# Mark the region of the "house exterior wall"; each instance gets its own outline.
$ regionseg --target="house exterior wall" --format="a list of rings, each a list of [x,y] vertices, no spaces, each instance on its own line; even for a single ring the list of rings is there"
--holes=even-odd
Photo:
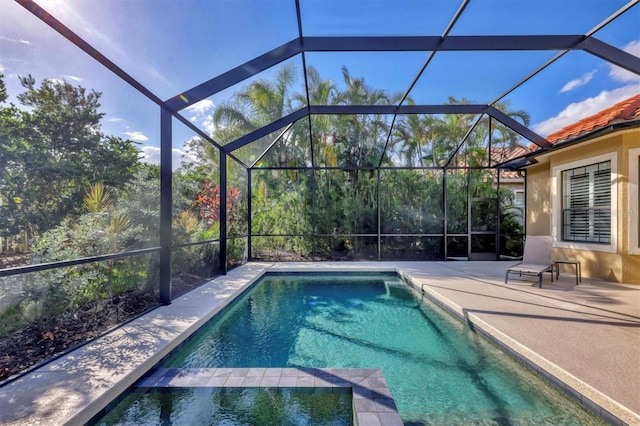
[[[526,234],[531,235],[550,235],[551,231],[550,200],[549,196],[550,194],[549,163],[539,164],[529,167],[526,172]]]
[[[580,259],[584,276],[595,277],[617,282],[640,284],[640,251],[638,222],[638,168],[640,168],[640,128],[636,127],[595,138],[539,157],[539,163],[527,168],[527,210],[526,217],[527,235],[552,235],[554,240],[553,258]],[[561,221],[560,176],[562,170],[607,160],[611,160],[612,170],[611,216],[612,232],[610,245],[569,242],[562,241],[560,221]]]

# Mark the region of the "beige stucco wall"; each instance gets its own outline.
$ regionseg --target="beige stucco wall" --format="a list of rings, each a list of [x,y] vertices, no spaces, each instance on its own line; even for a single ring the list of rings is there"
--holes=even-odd
[[[550,198],[550,176],[549,163],[534,165],[527,169],[526,174],[526,233],[529,235],[550,235],[551,231],[551,218],[550,213],[551,209]]]
[[[636,284],[640,284],[640,255],[634,254],[622,254],[622,278],[621,282],[628,283]]]
[[[553,192],[552,188],[553,168],[574,162],[612,153],[616,159],[617,175],[617,242],[613,253],[575,248],[554,247],[554,258],[570,258],[580,260],[584,276],[601,278],[617,282],[640,284],[640,255],[630,253],[630,230],[631,216],[638,215],[637,206],[629,204],[629,149],[640,147],[640,127],[628,130],[623,130],[550,153],[539,157],[539,163],[528,167],[526,175],[527,183],[527,234],[536,235],[550,235],[553,231],[552,202]],[[554,235],[554,246],[559,240],[561,235]]]

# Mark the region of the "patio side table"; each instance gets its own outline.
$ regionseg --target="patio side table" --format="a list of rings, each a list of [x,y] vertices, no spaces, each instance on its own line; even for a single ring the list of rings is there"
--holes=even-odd
[[[560,264],[571,264],[575,266],[576,285],[579,285],[579,282],[581,282],[581,265],[580,261],[573,259],[557,259],[552,262],[555,264],[556,272],[556,279],[558,279],[559,275],[559,268]]]

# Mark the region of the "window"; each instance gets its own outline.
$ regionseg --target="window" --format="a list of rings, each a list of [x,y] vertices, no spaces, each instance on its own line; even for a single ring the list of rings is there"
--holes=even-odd
[[[611,244],[611,160],[562,171],[562,240],[567,241]]]
[[[551,230],[554,241],[554,247],[612,253],[618,253],[618,185],[620,181],[618,174],[618,153],[615,151],[553,166],[551,172]]]
[[[525,196],[524,191],[520,190],[514,190],[514,205],[518,207],[524,207],[525,203]]]

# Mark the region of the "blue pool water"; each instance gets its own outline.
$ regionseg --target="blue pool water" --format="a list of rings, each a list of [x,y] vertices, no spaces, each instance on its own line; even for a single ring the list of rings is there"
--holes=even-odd
[[[418,425],[436,424],[553,425],[594,425],[603,423],[457,320],[408,288],[395,274],[325,274],[288,274],[268,275],[196,333],[191,339],[164,362],[164,367],[266,367],[381,368],[405,424]]]
[[[90,425],[109,426],[124,426],[185,425],[200,426],[205,425],[246,426],[319,425],[346,426],[352,424],[352,399],[350,393],[338,391],[326,392],[299,389],[271,388],[138,388],[126,396],[105,415],[92,421]]]

